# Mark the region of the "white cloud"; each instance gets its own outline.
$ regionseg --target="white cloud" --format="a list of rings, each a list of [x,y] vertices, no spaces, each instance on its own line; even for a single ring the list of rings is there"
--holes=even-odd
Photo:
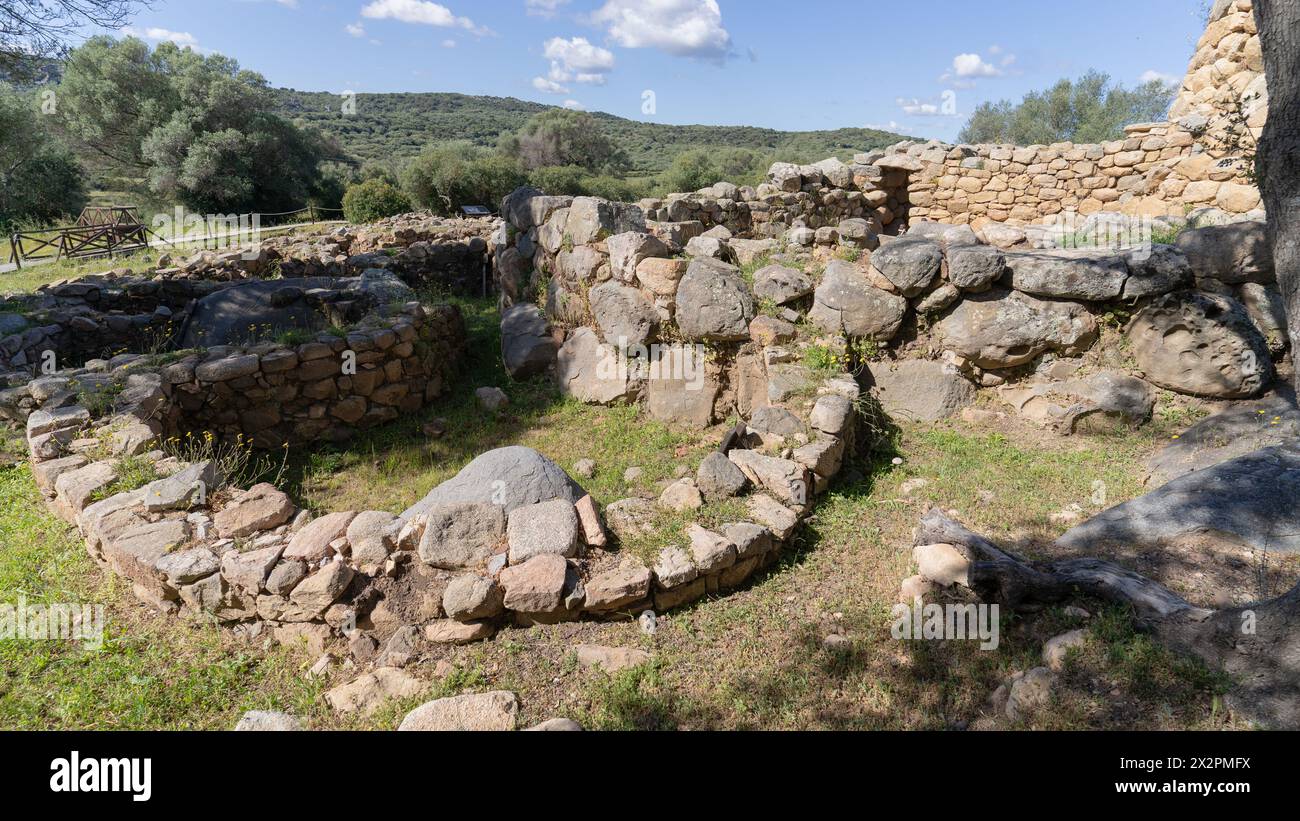
[[[1173,85],[1179,85],[1181,80],[1173,75],[1152,69],[1145,72],[1139,77],[1139,82],[1143,84],[1149,83],[1153,81],[1160,81],[1166,84]]]
[[[366,33],[364,27],[361,23],[352,23],[345,26],[345,31],[351,36],[359,38],[364,37]]]
[[[362,16],[371,19],[392,19],[407,23],[428,25],[442,27],[458,27],[477,34],[490,33],[488,29],[478,26],[469,18],[455,15],[448,7],[426,0],[374,0],[362,8]]]
[[[902,98],[898,98],[896,102],[905,113],[915,116],[938,116],[940,111],[939,106],[933,103],[923,102],[914,98],[910,100]]]
[[[525,0],[525,6],[527,14],[534,16],[549,18],[554,17],[560,6],[566,5],[571,0]]]
[[[958,54],[953,60],[952,67],[954,74],[960,78],[1001,76],[1001,70],[984,60],[980,55],[972,53]]]
[[[900,97],[896,99],[896,103],[906,115],[921,117],[958,117],[963,116],[956,111],[956,98],[954,93],[949,91],[944,93],[940,101],[924,100]]]
[[[538,76],[533,79],[532,84],[535,89],[544,93],[553,94],[568,94],[570,90],[561,84],[547,78]]]
[[[586,111],[585,106],[577,100],[569,99],[562,104],[564,108],[577,111]]]
[[[591,21],[606,28],[610,37],[619,45],[628,48],[655,48],[671,54],[717,60],[725,58],[731,50],[731,36],[724,27],[721,12],[716,0],[609,0],[591,15]]]
[[[548,40],[544,45],[544,56],[552,62],[548,76],[551,81],[557,84],[572,82],[602,86],[606,81],[606,74],[615,68],[615,55],[608,50],[592,44],[584,37],[574,37],[568,40],[558,37]]]
[[[891,120],[887,123],[883,124],[868,124],[864,127],[868,129],[890,131],[897,131],[903,127],[897,121]]]
[[[447,39],[442,41],[441,46],[444,48],[452,49],[457,47],[458,44],[456,40],[451,39]]]
[[[126,27],[121,30],[122,34],[155,43],[166,42],[172,42],[179,46],[185,47],[187,46],[199,50],[198,41],[193,35],[187,32],[177,32],[157,27],[150,27],[142,30],[131,27]]]

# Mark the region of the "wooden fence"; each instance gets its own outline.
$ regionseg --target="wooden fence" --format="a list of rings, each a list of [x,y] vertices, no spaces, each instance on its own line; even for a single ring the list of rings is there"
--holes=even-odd
[[[92,258],[138,251],[150,247],[149,236],[157,238],[156,244],[175,245],[179,242],[201,242],[205,249],[210,241],[216,246],[224,239],[237,235],[213,230],[213,223],[205,221],[203,237],[188,237],[174,240],[159,236],[141,222],[135,206],[105,206],[85,208],[74,225],[10,234],[8,261],[21,269],[23,262],[55,261],[66,258]],[[327,214],[342,214],[341,209],[328,209],[311,205],[294,211],[275,213],[259,213],[247,215],[259,228],[282,226],[300,222],[315,222]]]

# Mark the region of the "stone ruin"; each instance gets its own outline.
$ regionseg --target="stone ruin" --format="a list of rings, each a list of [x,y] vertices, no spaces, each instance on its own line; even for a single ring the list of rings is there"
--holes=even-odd
[[[1225,153],[1215,123],[1262,86],[1248,0],[1218,3],[1171,122],[1130,127],[1128,139],[1098,146],[956,146],[913,144],[808,166],[776,164],[760,187],[717,186],[632,205],[521,189],[503,200],[500,220],[450,221],[415,215],[166,264],[150,278],[119,273],[54,284],[0,312],[0,367],[8,371],[0,415],[24,426],[36,482],[58,514],[77,526],[91,555],[154,607],[324,649],[335,641],[386,681],[429,643],[460,644],[490,638],[501,625],[634,617],[646,609],[661,612],[740,585],[775,559],[868,435],[864,420],[976,418],[975,396],[989,389],[1010,409],[1064,434],[1149,420],[1160,388],[1215,400],[1254,397],[1267,389],[1288,340],[1256,193],[1245,182],[1241,158]],[[183,461],[164,446],[185,433],[251,441],[262,448],[338,440],[419,410],[447,393],[465,345],[464,323],[453,307],[420,304],[411,286],[480,293],[486,281],[501,303],[503,362],[512,379],[552,379],[562,394],[592,404],[638,403],[650,418],[696,428],[740,422],[718,450],[655,499],[624,499],[602,509],[562,467],[523,447],[485,453],[402,515],[375,511],[308,515],[275,486],[229,487],[214,460]],[[648,561],[618,549],[665,511],[688,514],[736,498],[747,514],[723,525],[690,524]],[[1070,248],[1073,237],[1149,225],[1182,232],[1170,243]],[[1127,315],[1128,367],[1099,367],[1093,355],[1108,316]],[[113,493],[131,459],[147,459],[163,479]],[[361,709],[346,685],[328,696],[337,710]],[[33,379],[48,351],[69,368]],[[843,368],[814,367],[812,350],[828,351]],[[1207,93],[1207,65],[1232,81]],[[1257,97],[1250,97],[1249,129],[1261,124]]]

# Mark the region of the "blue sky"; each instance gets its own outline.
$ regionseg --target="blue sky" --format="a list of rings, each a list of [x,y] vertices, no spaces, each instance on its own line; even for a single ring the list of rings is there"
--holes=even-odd
[[[276,85],[314,91],[399,92],[442,91],[514,97],[672,124],[755,125],[791,130],[875,126],[910,134],[952,140],[971,110],[983,100],[1013,98],[1095,67],[1129,86],[1155,74],[1181,79],[1206,14],[1202,0],[1089,0],[1085,2],[932,0],[923,4],[851,0],[476,0],[159,0],[133,20],[129,31],[150,40],[168,39],[232,56]],[[654,93],[654,114],[643,113],[647,90]]]

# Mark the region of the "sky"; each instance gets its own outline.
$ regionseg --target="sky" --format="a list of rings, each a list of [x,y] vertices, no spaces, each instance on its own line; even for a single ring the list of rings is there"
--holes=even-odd
[[[933,0],[921,4],[898,0],[482,0],[156,0],[123,31],[153,42],[165,40],[231,56],[278,86],[328,92],[452,92],[517,98],[669,124],[752,125],[795,131],[871,126],[922,137],[953,141],[972,110],[983,100],[1014,99],[1095,67],[1129,87],[1154,76],[1180,82],[1204,25],[1207,0],[987,0]]]

